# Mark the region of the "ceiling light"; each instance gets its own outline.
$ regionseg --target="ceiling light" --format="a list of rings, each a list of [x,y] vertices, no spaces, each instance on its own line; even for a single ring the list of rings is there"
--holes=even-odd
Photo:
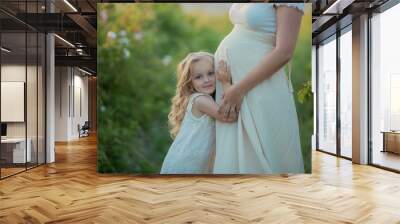
[[[342,14],[344,9],[354,2],[354,0],[337,0],[327,8],[322,14]]]
[[[75,45],[74,45],[60,36],[56,34],[54,34],[55,36],[56,37],[68,45],[74,48],[75,48]]]
[[[78,10],[70,3],[66,0],[63,1],[75,12],[78,12]]]
[[[76,51],[79,55],[83,55],[84,53],[83,54],[83,49],[79,48],[77,48]]]
[[[2,47],[1,47],[1,50],[7,53],[10,53],[12,51],[6,48]]]
[[[78,67],[78,71],[79,70],[84,73],[89,75],[89,76],[93,75],[87,71],[82,69]]]

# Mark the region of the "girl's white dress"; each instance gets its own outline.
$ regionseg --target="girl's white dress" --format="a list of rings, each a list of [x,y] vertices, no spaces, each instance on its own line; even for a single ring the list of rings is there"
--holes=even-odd
[[[200,117],[193,116],[192,109],[193,101],[196,97],[206,94],[198,93],[193,93],[190,97],[184,118],[179,132],[171,146],[164,160],[160,173],[163,174],[204,174],[211,173],[212,169],[213,156],[212,155],[215,149],[215,120],[209,116],[205,114]]]
[[[304,173],[304,168],[300,142],[298,120],[290,82],[289,82],[283,68],[270,78],[257,85],[245,95],[241,107],[238,122],[230,124],[216,121],[216,154],[213,173]],[[226,59],[231,71],[233,85],[243,78],[259,63],[261,59],[273,49],[275,45],[276,21],[276,8],[283,4],[303,10],[304,4],[286,3],[234,3],[230,10],[230,19],[234,26],[233,30],[220,44],[215,54],[215,63],[222,59]],[[221,84],[217,81],[216,100],[220,105],[222,92]]]

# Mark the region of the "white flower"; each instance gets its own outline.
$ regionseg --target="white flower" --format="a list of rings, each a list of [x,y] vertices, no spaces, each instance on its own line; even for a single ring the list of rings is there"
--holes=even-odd
[[[102,112],[105,112],[106,111],[106,107],[102,105],[100,108],[101,113]]]
[[[123,45],[128,45],[129,43],[129,39],[127,37],[123,37],[119,39],[119,42]]]
[[[103,22],[104,20],[104,22],[107,21],[108,17],[107,12],[106,10],[102,10],[100,14],[100,16]]]
[[[135,32],[134,34],[134,38],[138,41],[140,41],[143,37],[143,32]]]
[[[123,57],[126,59],[130,57],[130,53],[128,49],[124,48],[123,51]]]
[[[125,30],[121,30],[119,33],[119,35],[123,37],[127,35],[125,34],[127,34]]]
[[[110,31],[107,33],[107,37],[111,39],[115,39],[116,38],[116,34],[112,31]]]
[[[162,62],[165,66],[169,65],[171,63],[172,59],[173,58],[169,55],[167,55],[163,57]]]

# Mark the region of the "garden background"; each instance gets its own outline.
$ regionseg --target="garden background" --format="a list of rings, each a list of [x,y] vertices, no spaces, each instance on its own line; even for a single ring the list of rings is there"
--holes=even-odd
[[[176,82],[176,65],[190,52],[203,50],[213,53],[222,39],[231,31],[232,25],[229,20],[228,13],[230,4],[214,3],[210,4],[200,3],[171,4],[151,3],[132,3],[126,4],[104,3],[98,5],[98,162],[98,171],[102,173],[121,173],[154,174],[159,173],[162,162],[168,150],[172,140],[169,134],[167,116],[170,109],[170,101],[175,92]],[[300,128],[302,151],[306,173],[311,173],[311,138],[313,130],[313,99],[311,91],[311,4],[306,4],[306,8],[302,23],[299,37],[293,59],[292,83],[295,91],[296,105]]]

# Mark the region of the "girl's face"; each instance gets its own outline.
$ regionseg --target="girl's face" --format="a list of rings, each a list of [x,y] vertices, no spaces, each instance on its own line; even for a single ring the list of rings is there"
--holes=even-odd
[[[197,92],[208,94],[210,95],[215,92],[215,87],[216,77],[215,77],[213,61],[210,57],[203,57],[192,65],[191,74],[192,84],[194,88]]]

